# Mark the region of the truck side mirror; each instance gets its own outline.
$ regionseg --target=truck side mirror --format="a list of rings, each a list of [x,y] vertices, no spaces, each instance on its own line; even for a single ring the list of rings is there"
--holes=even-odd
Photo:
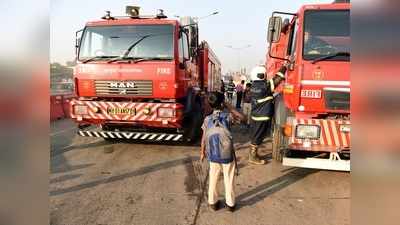
[[[81,42],[81,37],[83,30],[82,28],[80,31],[79,29],[76,33],[76,37],[75,48],[75,54],[78,55],[78,50],[80,46]]]
[[[182,33],[184,33],[188,34],[189,31],[187,27],[180,27],[180,28],[179,31],[180,29],[179,35],[179,39],[182,35]]]
[[[190,47],[190,57],[192,61],[193,63],[197,55],[197,47]]]
[[[281,33],[282,27],[282,18],[277,16],[272,16],[269,20],[268,32],[267,39],[269,43],[275,43],[279,41]]]
[[[192,35],[190,42],[190,47],[189,45],[190,52],[190,56],[195,57],[196,53],[197,53],[198,45],[198,41],[197,37],[193,36]]]
[[[76,41],[76,43],[75,48],[79,48],[81,40],[81,38],[77,38]]]

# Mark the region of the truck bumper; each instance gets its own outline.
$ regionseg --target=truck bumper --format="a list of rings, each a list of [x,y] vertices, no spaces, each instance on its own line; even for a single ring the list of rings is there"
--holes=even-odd
[[[288,148],[294,150],[306,151],[321,152],[340,152],[343,150],[349,151],[351,143],[350,142],[350,129],[351,123],[349,120],[345,120],[305,119],[293,119],[287,122],[292,123],[292,134],[289,139]],[[297,131],[297,127],[302,125],[317,126],[319,131],[318,138],[314,139],[298,138],[296,133]]]
[[[288,166],[297,167],[317,169],[343,171],[350,171],[350,130],[351,122],[348,120],[316,119],[293,119],[288,121],[292,126],[292,134],[289,138],[287,148],[288,151],[295,152],[294,156],[284,156],[282,162],[284,166]],[[318,138],[313,139],[299,138],[296,133],[297,131],[297,127],[302,125],[317,126],[319,131]]]
[[[131,140],[139,140],[160,141],[172,141],[179,142],[183,140],[183,134],[177,134],[161,133],[139,132],[131,132],[109,131],[96,131],[92,130],[88,131],[84,130],[79,130],[78,133],[80,136],[87,137],[96,137],[108,139],[117,139],[122,140],[120,139]]]
[[[329,153],[329,158],[320,158],[316,157],[304,158],[299,158],[283,157],[283,162],[281,163],[285,166],[298,167],[304,168],[319,169],[327,170],[342,171],[350,171],[350,160],[345,160],[340,158],[340,156],[336,153]]]
[[[137,102],[109,102],[103,101],[81,100],[74,100],[70,102],[71,118],[81,124],[96,124],[98,125],[110,123],[119,124],[127,124],[162,128],[181,128],[183,104],[175,103],[159,103]],[[158,113],[160,108],[167,108],[172,109],[174,113],[172,117],[161,117]],[[83,107],[87,111],[79,114],[74,110],[76,106]]]

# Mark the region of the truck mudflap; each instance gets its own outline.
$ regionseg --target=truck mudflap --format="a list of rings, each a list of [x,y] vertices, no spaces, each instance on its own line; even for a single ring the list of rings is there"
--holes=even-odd
[[[174,141],[176,142],[183,141],[183,134],[176,134],[162,133],[140,132],[132,132],[110,131],[92,131],[79,130],[78,135],[85,137],[96,137],[108,139],[116,139],[135,140],[139,140],[160,141]]]
[[[313,158],[299,158],[283,157],[283,162],[281,163],[285,166],[297,167],[315,169],[329,170],[340,171],[350,171],[350,160],[341,159],[341,158],[338,153],[332,152],[330,153],[329,154],[329,158],[311,157]]]

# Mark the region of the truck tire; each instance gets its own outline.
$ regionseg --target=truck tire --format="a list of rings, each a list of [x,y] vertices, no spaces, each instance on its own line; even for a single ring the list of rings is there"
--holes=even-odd
[[[275,110],[273,123],[272,128],[273,132],[272,151],[272,158],[278,162],[282,162],[284,156],[285,144],[286,146],[285,138],[282,128],[286,121],[288,115],[288,111],[285,105],[282,94],[277,95],[274,100],[275,102],[274,107],[275,105]]]
[[[201,113],[192,113],[192,115],[188,116],[187,117],[185,120],[184,125],[185,123],[184,130],[184,138],[187,143],[195,143],[199,138],[201,133],[201,129],[202,119]]]
[[[202,132],[201,130],[201,126],[203,122],[204,116],[203,117],[204,106],[203,102],[204,100],[201,96],[197,95],[193,95],[195,94],[193,92],[189,92],[188,95],[188,99],[186,102],[185,109],[185,113],[183,121],[183,123],[184,139],[186,143],[191,144],[196,144]]]
[[[280,162],[282,162],[283,156],[283,150],[282,148],[284,144],[284,137],[282,131],[282,129],[280,125],[276,123],[274,123],[273,126],[273,132],[272,151],[272,158],[277,161]]]

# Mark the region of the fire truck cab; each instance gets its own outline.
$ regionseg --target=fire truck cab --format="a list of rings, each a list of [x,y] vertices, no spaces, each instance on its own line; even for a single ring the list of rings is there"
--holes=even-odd
[[[286,80],[281,86],[276,88],[275,109],[273,152],[273,157],[287,166],[348,171],[350,170],[350,36],[350,1],[336,1],[331,4],[322,4],[306,5],[300,8],[298,13],[274,12],[269,20],[268,37],[269,46],[266,65],[268,76],[273,76],[284,62],[289,62],[289,68],[286,74]]]
[[[139,7],[127,6],[126,11],[129,16],[115,17],[109,12],[99,21],[88,22],[83,30],[77,33],[76,51],[77,55],[77,65],[74,72],[75,84],[77,99],[71,102],[71,116],[79,125],[79,135],[91,137],[101,137],[105,139],[127,139],[161,141],[172,141],[193,140],[199,135],[201,122],[206,108],[202,99],[202,94],[210,91],[219,90],[221,69],[219,61],[206,42],[199,43],[198,36],[198,25],[191,17],[184,17],[181,21],[168,19],[161,10],[156,16],[144,16],[139,14]],[[95,124],[99,129],[91,129]]]

